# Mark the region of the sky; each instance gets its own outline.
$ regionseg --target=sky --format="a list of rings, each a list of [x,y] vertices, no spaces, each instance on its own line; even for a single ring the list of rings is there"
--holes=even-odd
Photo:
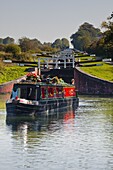
[[[0,38],[5,38],[8,36],[15,39],[15,42],[18,42],[18,39],[21,38],[26,37],[31,39],[35,38],[37,39],[42,43],[46,42],[50,42],[52,43],[57,39],[67,38],[70,43],[70,36],[75,33],[84,22],[88,22],[88,23],[93,25],[96,28],[101,28],[101,24],[103,21],[107,21],[107,17],[109,17],[113,11],[113,0],[0,0]]]

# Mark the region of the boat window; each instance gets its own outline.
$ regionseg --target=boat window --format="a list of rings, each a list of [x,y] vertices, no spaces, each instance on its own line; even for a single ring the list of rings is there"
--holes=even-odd
[[[16,93],[18,92],[13,90],[11,96],[11,98],[15,99],[16,98],[18,93]]]
[[[40,99],[40,92],[39,88],[37,88],[33,86],[14,86],[11,96],[11,98],[16,98],[16,97],[25,99],[32,100]]]
[[[41,93],[40,87],[36,89],[37,99],[38,101],[40,99]]]
[[[36,92],[35,88],[30,87],[30,89],[28,86],[27,91],[27,99],[31,100],[35,100],[36,98]]]
[[[22,98],[30,100],[35,100],[36,98],[36,89],[32,87],[21,87],[20,93],[19,97]]]
[[[15,86],[14,86],[12,91],[11,98],[16,99],[14,98],[21,96],[19,95],[20,91],[20,88],[18,88]]]
[[[20,95],[19,97],[22,98],[27,99],[27,92],[26,88],[21,88]]]

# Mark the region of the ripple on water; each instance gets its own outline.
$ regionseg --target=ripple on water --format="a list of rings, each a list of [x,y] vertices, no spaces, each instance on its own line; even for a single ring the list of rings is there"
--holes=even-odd
[[[50,170],[70,170],[83,170],[87,169],[89,170],[102,169],[113,170],[113,103],[113,98],[87,97],[84,96],[80,98],[79,108],[75,112],[71,111],[65,112],[59,117],[51,117],[51,119],[46,119],[42,120],[36,119],[23,119],[12,121],[6,122],[6,115],[4,110],[0,112],[0,148],[1,152],[0,161],[0,168],[5,170],[9,168],[13,170],[26,170],[28,169],[33,170],[37,169]]]

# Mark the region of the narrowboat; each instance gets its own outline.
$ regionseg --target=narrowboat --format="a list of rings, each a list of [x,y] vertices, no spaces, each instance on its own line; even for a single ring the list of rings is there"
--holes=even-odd
[[[38,76],[33,73],[29,73],[26,77],[26,79],[14,84],[11,95],[10,100],[9,98],[6,102],[6,109],[7,115],[34,115],[36,116],[45,114],[48,115],[55,114],[58,109],[62,109],[66,107],[71,107],[75,109],[78,105],[79,99],[77,95],[77,90],[75,86],[76,85],[65,83],[60,77],[60,79],[57,77],[42,79]]]

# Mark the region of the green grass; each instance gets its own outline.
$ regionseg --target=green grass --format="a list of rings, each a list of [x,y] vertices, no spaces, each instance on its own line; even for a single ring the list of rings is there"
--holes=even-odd
[[[25,75],[27,73],[25,71],[27,67],[13,66],[8,66],[6,67],[5,65],[4,67],[0,67],[0,84],[10,81],[14,80],[20,77]]]
[[[103,65],[99,66],[85,67],[80,67],[81,70],[87,73],[102,79],[104,80],[111,81],[113,82],[113,65],[111,65],[103,63]],[[99,64],[98,62],[97,64]]]
[[[0,64],[0,84],[10,81],[14,80],[28,73],[25,72],[25,71],[27,67],[14,66],[13,64],[13,66]],[[100,66],[82,67],[80,67],[81,70],[87,73],[102,79],[104,80],[111,81],[113,82],[113,65],[106,64],[101,62],[97,63],[98,64],[104,64]],[[86,65],[88,64],[83,64]],[[84,59],[86,59],[85,57]],[[94,64],[93,62],[92,64]]]
[[[1,101],[0,102],[0,109],[5,109],[5,102]]]

